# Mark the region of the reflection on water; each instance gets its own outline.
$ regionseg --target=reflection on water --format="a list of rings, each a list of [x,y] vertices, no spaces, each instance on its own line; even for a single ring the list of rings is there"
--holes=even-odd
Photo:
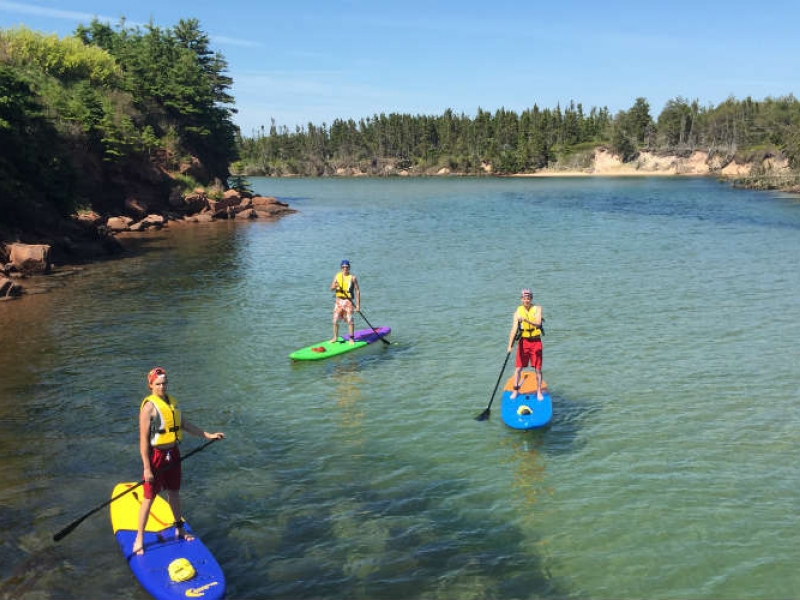
[[[365,379],[361,374],[361,368],[358,362],[352,361],[344,361],[335,365],[329,370],[333,385],[333,396],[335,403],[335,414],[341,429],[342,438],[341,443],[348,445],[352,452],[359,455],[363,454],[364,450],[363,423],[365,414],[363,406],[363,399],[362,388],[366,383]]]
[[[540,500],[553,498],[554,493],[553,489],[546,485],[546,468],[547,458],[542,452],[545,429],[525,432],[515,432],[503,438],[502,445],[512,450],[504,462],[508,467],[513,476],[511,487],[515,498],[523,504],[523,521],[529,521],[528,525],[533,526],[542,518],[543,509]]]

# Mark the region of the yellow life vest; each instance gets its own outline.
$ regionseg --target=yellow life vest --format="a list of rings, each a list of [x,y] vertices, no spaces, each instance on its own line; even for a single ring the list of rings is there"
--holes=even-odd
[[[353,282],[352,284],[353,276],[351,275],[345,275],[339,272],[336,277],[337,286],[336,297],[344,299],[348,298],[353,299]]]
[[[520,319],[519,323],[521,331],[521,338],[537,338],[541,337],[542,332],[540,327],[527,322],[528,321],[535,322],[539,316],[539,307],[533,304],[529,310],[525,309],[524,305],[520,305],[517,310],[517,314]]]
[[[150,442],[151,446],[161,446],[167,444],[171,444],[182,440],[181,414],[177,406],[177,401],[172,397],[167,394],[167,402],[156,395],[153,394],[143,399],[141,409],[147,401],[152,402],[156,408],[158,415],[151,420],[150,429]]]

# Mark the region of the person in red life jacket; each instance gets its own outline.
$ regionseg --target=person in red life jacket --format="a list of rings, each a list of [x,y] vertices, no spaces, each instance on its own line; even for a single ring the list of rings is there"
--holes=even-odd
[[[333,315],[333,334],[332,343],[338,342],[339,321],[343,319],[347,323],[350,336],[349,344],[354,344],[354,327],[353,312],[360,312],[360,289],[356,276],[351,273],[349,260],[343,259],[340,266],[341,271],[336,274],[329,289],[336,293]]]
[[[541,337],[543,335],[542,316],[542,307],[532,303],[532,292],[526,288],[521,293],[522,304],[514,312],[511,331],[510,332],[507,352],[511,353],[515,338],[519,333],[519,342],[516,357],[516,365],[514,389],[511,395],[512,400],[518,396],[523,368],[529,366],[535,370],[537,385],[537,399],[542,401],[542,367],[543,349]]]
[[[181,482],[181,459],[178,445],[185,432],[208,440],[225,438],[222,432],[209,433],[184,419],[178,407],[175,398],[167,394],[167,373],[162,367],[155,367],[148,373],[147,380],[151,394],[142,401],[139,416],[139,441],[140,453],[143,465],[144,495],[138,518],[138,530],[133,546],[133,553],[139,555],[144,553],[144,531],[155,495],[163,489],[167,491],[167,498],[173,514],[176,537],[191,541],[195,537],[184,531],[179,491]]]

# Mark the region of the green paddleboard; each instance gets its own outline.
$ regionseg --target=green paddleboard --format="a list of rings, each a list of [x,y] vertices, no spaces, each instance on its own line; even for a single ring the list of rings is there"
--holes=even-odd
[[[328,340],[302,348],[293,352],[289,356],[290,359],[298,361],[320,360],[333,357],[339,355],[364,347],[381,339],[385,339],[392,330],[388,327],[379,327],[375,329],[365,329],[354,331],[354,340],[351,345],[349,335],[343,338],[339,337],[337,342],[332,342]]]

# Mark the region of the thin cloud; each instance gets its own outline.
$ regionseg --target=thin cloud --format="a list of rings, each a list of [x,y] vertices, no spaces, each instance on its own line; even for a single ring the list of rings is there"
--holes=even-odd
[[[262,94],[264,90],[277,89],[281,90],[281,94],[287,96],[302,96],[308,98],[334,97],[351,98],[371,98],[375,99],[389,97],[394,91],[365,85],[348,83],[346,71],[310,71],[296,72],[282,71],[260,72],[240,72],[232,73],[234,80],[234,88],[244,93],[249,91]]]
[[[111,17],[94,14],[63,10],[33,5],[0,0],[0,10],[20,14],[34,15],[43,17],[81,22],[89,22],[95,19],[102,21],[115,22],[120,19]]]
[[[77,23],[90,23],[93,19],[106,23],[118,23],[124,20],[125,27],[146,27],[147,24],[129,20],[123,17],[112,17],[104,15],[64,10],[22,3],[0,0],[0,10],[23,15],[28,15],[70,21]],[[261,42],[245,39],[214,35],[209,35],[209,39],[220,44],[249,48],[260,48],[264,46]]]
[[[249,48],[260,48],[264,47],[264,44],[260,42],[238,38],[233,38],[225,36],[209,35],[209,39],[214,42],[224,45],[244,47]]]

